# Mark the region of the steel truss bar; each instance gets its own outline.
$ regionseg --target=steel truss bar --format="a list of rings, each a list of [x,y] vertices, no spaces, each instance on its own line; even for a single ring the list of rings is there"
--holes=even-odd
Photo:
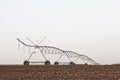
[[[44,63],[44,61],[37,61],[33,62],[35,61],[31,61],[28,63]]]
[[[40,51],[40,47],[39,50],[44,58],[46,60],[47,60],[45,56],[41,50]]]
[[[30,47],[34,47],[36,46],[30,45],[28,45],[23,42],[18,38],[16,39],[24,45]]]

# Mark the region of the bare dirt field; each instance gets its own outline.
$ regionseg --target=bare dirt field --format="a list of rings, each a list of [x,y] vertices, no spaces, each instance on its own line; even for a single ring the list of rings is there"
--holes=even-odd
[[[57,66],[50,66],[34,65],[25,66],[21,65],[0,65],[0,80],[120,80],[120,65],[97,65],[99,66],[91,65],[77,65],[69,66],[71,65]]]

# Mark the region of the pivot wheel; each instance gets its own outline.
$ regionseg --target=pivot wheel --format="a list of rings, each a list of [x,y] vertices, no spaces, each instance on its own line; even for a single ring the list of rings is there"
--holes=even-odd
[[[75,65],[75,63],[74,62],[70,62],[70,65]]]
[[[56,62],[55,61],[54,65],[58,65],[60,63]]]
[[[50,65],[50,61],[46,61],[45,64],[46,65]]]
[[[24,64],[25,65],[29,65],[29,61],[24,61],[23,65]]]

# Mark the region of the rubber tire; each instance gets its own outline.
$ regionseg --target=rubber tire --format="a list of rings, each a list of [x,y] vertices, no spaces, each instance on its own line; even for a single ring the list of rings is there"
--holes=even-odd
[[[57,62],[55,62],[54,65],[59,65],[59,63]]]
[[[75,65],[75,63],[74,62],[70,62],[70,65]]]
[[[45,64],[46,65],[50,65],[50,61],[46,61]]]
[[[29,65],[29,61],[24,61],[23,65],[24,64],[25,65]]]

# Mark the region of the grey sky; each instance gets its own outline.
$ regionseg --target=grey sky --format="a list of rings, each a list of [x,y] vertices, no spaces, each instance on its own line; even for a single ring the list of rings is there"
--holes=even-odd
[[[119,63],[120,61],[120,9],[120,1],[118,0],[0,0],[0,64],[4,64],[2,63],[8,64],[21,63],[25,59],[27,54],[25,54],[17,50],[17,42],[16,37],[23,39],[24,41],[26,37],[30,37],[33,41],[38,40],[36,39],[40,40],[45,36],[47,36],[47,38],[42,45],[49,45],[53,46],[58,47],[64,50],[71,50],[76,52],[82,54],[86,55],[92,58],[97,62],[104,64]]]

